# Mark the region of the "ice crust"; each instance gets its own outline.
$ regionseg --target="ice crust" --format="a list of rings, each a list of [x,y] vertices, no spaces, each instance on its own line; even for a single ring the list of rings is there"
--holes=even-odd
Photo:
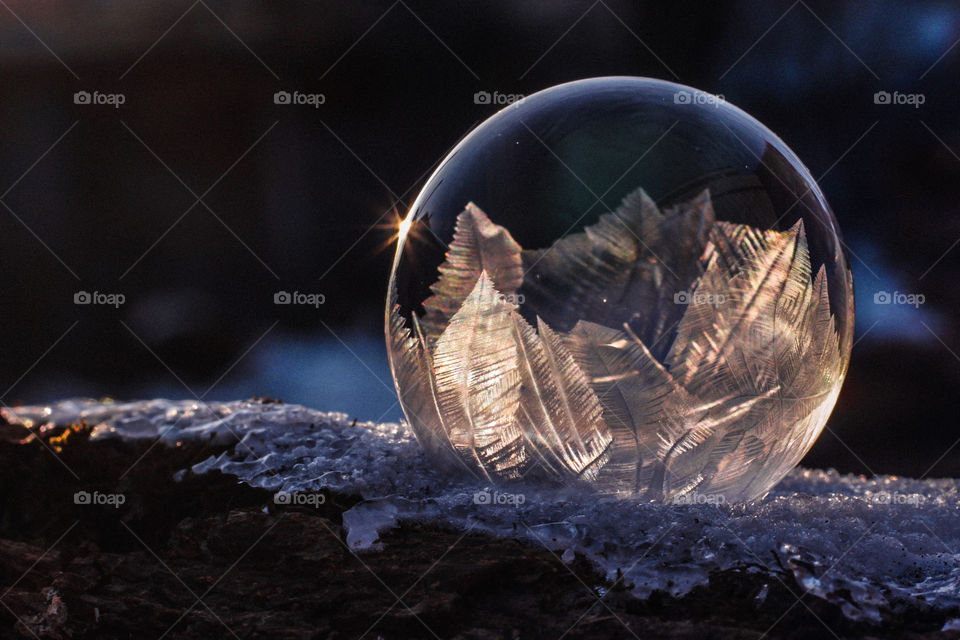
[[[95,427],[93,438],[160,439],[169,444],[194,438],[232,447],[194,466],[197,473],[218,469],[258,488],[292,493],[325,488],[362,496],[365,500],[344,514],[348,543],[354,551],[380,547],[377,534],[403,521],[418,520],[499,536],[516,537],[540,544],[567,562],[578,552],[595,562],[612,580],[620,570],[639,598],[659,589],[678,596],[707,581],[710,572],[739,566],[769,573],[771,581],[781,579],[783,569],[792,571],[798,582],[811,593],[839,604],[849,618],[879,621],[907,606],[960,611],[960,498],[957,479],[918,480],[888,476],[869,478],[808,469],[795,469],[763,499],[750,504],[732,505],[709,503],[661,506],[569,488],[559,489],[520,483],[495,487],[463,470],[441,471],[432,467],[405,424],[354,422],[346,414],[321,412],[300,406],[246,401],[205,403],[161,400],[123,403],[79,399],[2,411],[6,420],[32,428],[85,421]]]

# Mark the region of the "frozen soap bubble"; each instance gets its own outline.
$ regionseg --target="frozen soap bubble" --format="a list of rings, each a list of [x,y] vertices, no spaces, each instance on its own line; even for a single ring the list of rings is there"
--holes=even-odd
[[[661,502],[750,500],[763,495],[799,461],[820,433],[834,405],[848,365],[853,327],[852,280],[834,216],[809,172],[783,141],[752,117],[718,97],[657,79],[618,77],[578,81],[544,90],[505,108],[480,125],[449,154],[423,188],[402,224],[389,288],[386,327],[392,372],[404,413],[423,448],[441,464],[451,464],[493,481],[538,477]]]

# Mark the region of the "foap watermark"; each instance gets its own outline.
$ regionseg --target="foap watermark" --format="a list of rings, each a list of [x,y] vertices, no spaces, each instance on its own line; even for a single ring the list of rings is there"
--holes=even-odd
[[[898,91],[891,92],[885,91],[879,91],[874,93],[873,100],[876,105],[908,105],[918,109],[926,100],[925,94],[921,93],[902,93]]]
[[[118,109],[126,102],[126,96],[122,93],[105,93],[98,91],[89,92],[87,91],[78,91],[73,94],[73,103],[79,105],[94,105],[111,106]]]
[[[726,296],[723,294],[717,294],[697,292],[679,291],[674,294],[673,300],[675,304],[682,305],[696,305],[709,304],[715,306],[723,305],[726,301]]]
[[[74,293],[73,300],[75,305],[94,305],[111,306],[118,308],[124,304],[126,300],[125,295],[121,293],[105,293],[97,291],[92,292],[82,291],[78,291]]]
[[[891,492],[885,491],[882,491],[869,495],[867,499],[870,503],[884,505],[903,505],[918,506],[925,502],[926,497],[921,494],[911,493],[903,493],[896,491]]]
[[[671,502],[675,505],[721,505],[726,503],[726,497],[722,494],[706,494],[694,492],[684,494],[675,496]]]
[[[516,306],[522,306],[525,302],[525,295],[516,293],[512,294],[504,294],[498,293],[496,297],[499,301],[504,302],[508,304]]]
[[[511,493],[496,491],[483,490],[475,493],[473,497],[474,504],[481,505],[516,506],[520,506],[526,502],[526,498],[525,494],[519,493]]]
[[[696,90],[678,90],[673,95],[674,104],[687,105],[707,105],[717,107],[725,101],[723,94],[712,94],[707,92]]]
[[[306,93],[298,91],[289,92],[287,91],[278,91],[274,93],[273,101],[277,105],[302,105],[311,106],[318,109],[320,105],[325,104],[326,100],[325,94],[321,93]]]
[[[495,105],[504,106],[513,104],[524,98],[524,94],[515,93],[511,94],[503,93],[496,91],[491,92],[487,91],[479,91],[473,94],[474,104],[481,105]]]
[[[326,497],[323,493],[305,492],[290,492],[280,491],[274,494],[273,500],[276,505],[289,506],[307,506],[316,509],[326,503]]]
[[[887,291],[876,291],[873,297],[873,303],[879,305],[902,305],[911,306],[918,308],[925,303],[925,295],[921,293],[907,293],[896,291],[891,293]]]
[[[302,305],[311,306],[318,308],[325,303],[326,299],[325,295],[320,293],[305,293],[297,291],[291,292],[283,291],[279,291],[274,294],[274,304],[279,305]]]
[[[111,506],[118,509],[126,502],[126,496],[121,493],[102,493],[98,491],[89,492],[87,491],[79,491],[74,493],[73,498],[74,504],[84,506]]]

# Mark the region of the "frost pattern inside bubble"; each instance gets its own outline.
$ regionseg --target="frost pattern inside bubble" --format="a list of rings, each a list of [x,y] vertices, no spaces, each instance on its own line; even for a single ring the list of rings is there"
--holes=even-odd
[[[163,439],[168,444],[190,439],[234,444],[229,450],[195,465],[194,472],[223,471],[259,488],[290,492],[327,488],[365,498],[343,516],[348,540],[355,549],[377,547],[379,534],[403,521],[418,521],[520,539],[551,549],[560,560],[579,552],[597,564],[611,581],[621,576],[639,598],[660,590],[679,596],[708,581],[711,571],[740,567],[767,572],[772,584],[788,570],[809,594],[835,602],[849,618],[879,621],[885,616],[897,616],[908,606],[956,612],[960,604],[960,484],[955,479],[915,480],[883,475],[872,479],[801,468],[790,473],[761,501],[747,505],[728,505],[721,501],[687,500],[687,504],[662,506],[631,499],[600,497],[580,491],[519,482],[507,490],[463,474],[441,474],[403,425],[355,423],[347,416],[292,405],[239,402],[201,404],[161,400],[108,404],[85,400],[67,400],[53,405],[1,410],[7,420],[38,430],[48,423],[63,425],[84,420],[95,427],[95,438]]]
[[[822,430],[835,403],[849,362],[854,324],[852,278],[835,217],[810,172],[777,134],[735,106],[691,88],[650,78],[610,77],[569,82],[532,94],[487,118],[439,163],[400,224],[394,263],[385,292],[386,341],[399,402],[420,443],[434,462],[504,486],[523,479],[658,503],[721,497],[729,502],[751,501],[763,495],[799,461]]]
[[[522,248],[506,227],[496,224],[473,202],[458,215],[454,235],[420,317],[415,310],[405,319],[392,289],[387,328],[391,364],[402,406],[419,441],[433,458],[449,464],[456,460],[487,479],[547,478],[567,482],[586,481],[603,490],[667,503],[689,495],[722,495],[728,502],[758,498],[797,463],[820,432],[836,400],[844,372],[824,267],[813,274],[803,220],[782,232],[716,220],[709,191],[663,211],[639,188],[593,225],[540,248]]]

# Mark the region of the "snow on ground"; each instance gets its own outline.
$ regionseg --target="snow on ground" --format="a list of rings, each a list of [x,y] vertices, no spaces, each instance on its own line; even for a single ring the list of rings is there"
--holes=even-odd
[[[311,495],[299,492],[324,488],[361,495],[366,499],[344,514],[347,542],[358,551],[379,547],[378,534],[404,520],[430,521],[470,531],[517,537],[543,545],[567,562],[580,552],[591,559],[613,579],[619,570],[640,598],[659,588],[678,596],[707,581],[709,571],[749,565],[777,580],[781,567],[793,572],[799,583],[810,592],[841,605],[849,618],[877,620],[908,605],[952,609],[960,607],[960,501],[957,480],[917,480],[887,476],[868,478],[817,470],[795,469],[761,501],[747,505],[703,504],[660,506],[583,491],[518,484],[496,488],[468,473],[443,473],[433,468],[404,424],[352,423],[345,414],[320,412],[299,406],[242,401],[222,403],[156,400],[130,403],[66,400],[49,405],[2,410],[6,419],[29,427],[85,421],[96,426],[93,438],[159,439],[169,444],[188,439],[201,439],[233,447],[194,466],[195,473],[218,469],[254,486],[274,491],[276,503],[310,504]]]

